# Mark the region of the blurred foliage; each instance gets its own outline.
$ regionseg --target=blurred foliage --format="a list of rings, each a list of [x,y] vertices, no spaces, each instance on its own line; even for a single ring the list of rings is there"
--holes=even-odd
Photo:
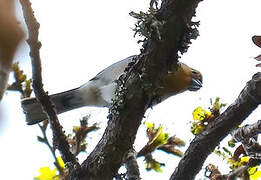
[[[12,66],[13,60],[19,44],[23,39],[25,35],[25,34],[17,20],[16,16],[15,1],[13,0],[0,0],[0,102],[6,89],[10,71]]]

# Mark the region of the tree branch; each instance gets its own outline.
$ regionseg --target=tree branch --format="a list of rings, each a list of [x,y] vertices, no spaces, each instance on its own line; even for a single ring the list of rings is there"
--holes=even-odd
[[[130,180],[141,180],[140,175],[139,169],[136,158],[137,156],[137,152],[136,154],[135,150],[129,150],[126,155],[124,159],[126,160],[124,160],[125,162],[125,166],[127,170],[127,179]]]
[[[255,123],[250,125],[246,125],[233,131],[232,134],[232,135],[235,140],[239,142],[245,140],[243,139],[248,139],[253,137],[259,134],[260,132],[261,134],[261,120],[259,120]]]
[[[257,135],[261,133],[261,120],[260,120],[255,123],[250,125],[246,125],[233,131],[231,134],[234,139],[238,142],[241,142],[243,146],[245,151],[246,151],[247,155],[253,155],[253,156],[261,158],[261,147],[257,140]]]
[[[181,180],[187,180],[194,179],[195,176],[199,171],[208,155],[211,153],[221,140],[225,137],[236,127],[244,121],[248,116],[261,102],[261,73],[256,73],[241,92],[238,97],[233,104],[232,104],[218,117],[213,124],[212,124],[201,134],[195,137],[191,143],[184,156],[179,163],[178,167],[175,170],[170,179]]]
[[[45,112],[47,113],[53,133],[53,138],[55,146],[61,151],[62,157],[65,162],[71,162],[73,165],[77,163],[76,159],[70,151],[68,141],[67,143],[66,137],[59,122],[55,111],[54,106],[49,97],[45,92],[43,88],[41,72],[41,67],[40,50],[41,44],[38,40],[39,29],[40,25],[34,16],[34,13],[32,9],[31,4],[29,0],[20,0],[22,7],[25,20],[28,29],[29,37],[27,42],[30,47],[30,54],[32,65],[32,74],[33,84],[32,84],[35,95],[37,99],[41,104]]]
[[[183,52],[187,48],[190,41],[192,23],[191,19],[200,0],[163,0],[162,6],[156,15],[156,18],[164,24],[160,29],[161,40],[149,39],[145,42],[143,51],[127,69],[127,74],[122,76],[118,81],[118,87],[116,91],[116,97],[110,110],[108,125],[104,133],[102,138],[87,159],[83,162],[81,171],[77,173],[80,179],[101,179],[105,180],[110,179],[116,174],[123,161],[123,158],[127,151],[132,148],[138,128],[140,125],[145,112],[153,103],[157,94],[158,85],[161,77],[165,75],[169,69],[173,69],[177,66],[178,58],[178,52]]]

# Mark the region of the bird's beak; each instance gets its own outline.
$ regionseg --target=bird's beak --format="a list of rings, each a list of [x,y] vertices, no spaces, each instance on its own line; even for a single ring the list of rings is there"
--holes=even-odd
[[[202,86],[202,81],[199,79],[192,78],[192,84],[190,88],[188,89],[191,91],[195,91],[199,90]]]

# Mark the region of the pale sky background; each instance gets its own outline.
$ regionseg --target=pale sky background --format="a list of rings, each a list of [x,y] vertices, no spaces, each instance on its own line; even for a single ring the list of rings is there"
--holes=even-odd
[[[40,40],[42,44],[41,52],[44,88],[51,94],[56,93],[77,87],[85,83],[103,69],[115,62],[131,55],[139,53],[140,46],[133,37],[134,32],[130,29],[134,26],[135,20],[127,14],[132,11],[146,10],[150,0],[130,0],[94,1],[78,0],[74,1],[64,0],[46,0],[42,1],[32,0],[33,7],[38,21],[41,25],[40,30]],[[199,106],[207,108],[210,104],[210,98],[221,97],[221,101],[228,104],[233,102],[252,75],[260,69],[256,68],[253,57],[261,54],[261,50],[252,43],[251,39],[252,35],[261,35],[260,12],[261,0],[228,0],[210,1],[204,0],[198,7],[196,20],[200,20],[201,24],[199,28],[200,35],[186,54],[180,59],[190,66],[201,71],[203,78],[204,87],[199,92],[187,92],[169,99],[147,111],[145,120],[158,124],[163,124],[171,135],[175,135],[189,142],[193,137],[190,132],[190,122],[192,118],[192,111]],[[38,176],[38,168],[46,166],[52,166],[53,159],[46,145],[37,142],[36,136],[41,135],[38,126],[26,126],[25,118],[20,107],[20,94],[8,91],[0,105],[0,110],[3,120],[0,131],[0,156],[1,160],[0,167],[1,171],[0,179],[12,179],[27,180]],[[60,115],[59,117],[67,133],[71,133],[72,126],[78,124],[80,118],[88,113],[92,114],[91,122],[99,122],[103,129],[91,134],[88,140],[88,154],[81,154],[81,159],[85,158],[98,141],[106,124],[107,109],[86,107]],[[153,177],[157,179],[169,179],[180,158],[167,156],[162,152],[156,152],[155,156],[157,160],[167,163],[162,173],[145,172],[143,158],[138,159],[143,180]],[[31,74],[30,60],[28,56],[28,46],[23,43],[15,60],[18,61],[27,74]],[[135,145],[137,152],[146,142],[144,135],[144,127],[140,127]],[[246,119],[249,124],[261,119],[261,110],[259,108]],[[218,159],[214,155],[208,162],[217,163]],[[23,23],[20,6],[18,5],[18,15]]]

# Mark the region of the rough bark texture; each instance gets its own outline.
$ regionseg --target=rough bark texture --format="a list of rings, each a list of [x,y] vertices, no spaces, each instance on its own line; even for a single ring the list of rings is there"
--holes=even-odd
[[[141,180],[140,176],[139,167],[136,159],[137,155],[137,154],[134,150],[130,150],[126,155],[125,160],[125,166],[127,170],[127,179],[130,180]]]
[[[211,153],[221,140],[229,134],[231,130],[236,127],[244,121],[248,116],[261,102],[261,73],[256,73],[253,77],[247,84],[233,104],[230,105],[215,121],[206,131],[196,137],[191,143],[184,156],[175,170],[170,179],[177,180],[192,180],[199,171],[208,155]]]
[[[260,157],[261,160],[261,146],[259,142],[258,141],[258,134],[260,134],[261,132],[261,120],[259,120],[255,123],[250,125],[246,125],[233,131],[232,131],[231,135],[236,142],[241,142],[243,150],[247,155],[256,157]]]
[[[120,87],[117,92],[121,98],[116,101],[123,103],[119,104],[115,103],[112,108],[109,117],[108,125],[101,140],[87,159],[83,162],[81,170],[75,171],[72,180],[76,175],[79,179],[90,180],[94,179],[97,180],[109,180],[116,174],[123,161],[123,158],[130,148],[131,149],[135,139],[137,131],[146,110],[151,105],[153,96],[151,96],[156,90],[158,82],[165,72],[166,74],[169,67],[175,67],[178,60],[178,53],[184,45],[182,44],[186,38],[188,29],[191,23],[191,19],[200,0],[163,0],[161,8],[156,16],[159,21],[165,21],[161,33],[162,41],[148,40],[144,50],[143,50],[141,55],[138,56],[136,64],[130,68],[126,76],[122,78],[123,83],[118,83]]]

